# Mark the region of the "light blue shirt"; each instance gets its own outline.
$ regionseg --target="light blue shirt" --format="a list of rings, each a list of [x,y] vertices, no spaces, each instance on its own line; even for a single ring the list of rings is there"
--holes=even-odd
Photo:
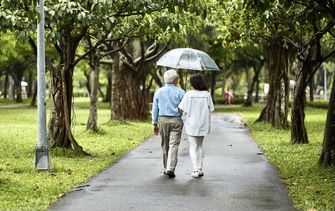
[[[185,93],[186,92],[182,89],[177,87],[173,84],[166,84],[166,85],[156,90],[156,91],[153,98],[152,113],[152,124],[157,124],[158,122],[158,116],[177,116],[175,117],[181,116],[181,114],[178,109],[178,106],[182,99]]]

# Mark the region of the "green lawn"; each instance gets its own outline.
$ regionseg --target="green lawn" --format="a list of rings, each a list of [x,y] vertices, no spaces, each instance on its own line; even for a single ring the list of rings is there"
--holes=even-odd
[[[110,113],[108,104],[102,104],[98,114],[99,130],[97,134],[85,130],[88,113],[88,99],[81,99],[80,102],[76,101],[73,120],[73,128],[74,136],[83,148],[96,157],[84,157],[75,155],[69,151],[61,149],[51,150],[51,162],[52,170],[47,172],[40,172],[34,169],[34,162],[35,148],[37,141],[37,113],[35,108],[0,108],[1,121],[0,127],[0,210],[46,210],[50,204],[55,202],[70,189],[88,180],[93,176],[113,163],[125,153],[135,147],[152,134],[150,121],[144,122],[131,121],[109,123]],[[256,105],[250,108],[240,107],[225,107],[216,110],[223,112],[241,114],[251,129],[253,138],[261,147],[270,161],[278,167],[281,177],[286,184],[297,208],[301,210],[334,210],[334,172],[332,168],[325,169],[319,166],[317,162],[320,153],[326,114],[326,110],[311,108],[306,109],[306,122],[310,144],[300,145],[290,143],[290,130],[274,130],[267,123],[255,124],[254,122],[257,118],[263,105]],[[0,106],[6,104],[0,101]]]
[[[241,114],[251,130],[254,141],[261,147],[265,154],[272,164],[278,168],[283,182],[287,184],[289,193],[292,198],[297,209],[302,210],[317,210],[322,211],[335,209],[334,202],[334,194],[335,190],[334,183],[334,168],[324,168],[319,165],[318,161],[322,147],[323,137],[327,110],[308,107],[305,112],[306,116],[305,122],[310,144],[292,144],[290,141],[290,130],[275,130],[268,124],[254,122],[259,116],[260,112],[264,105],[257,104],[250,108],[246,107],[233,107],[218,109],[224,112],[232,112]]]
[[[83,148],[83,149],[95,156],[78,156],[66,150],[58,149],[51,151],[51,164],[52,170],[47,172],[40,172],[34,169],[34,165],[35,147],[37,143],[37,111],[33,108],[0,108],[1,121],[0,128],[0,210],[46,210],[50,204],[55,202],[70,189],[81,183],[88,181],[92,176],[109,166],[118,159],[126,152],[130,150],[152,135],[152,128],[150,122],[138,122],[134,121],[109,123],[110,111],[107,109],[100,109],[98,113],[99,129],[99,133],[94,133],[85,131],[88,114],[88,109],[75,109],[75,114],[73,120],[75,123],[72,128],[76,139]]]

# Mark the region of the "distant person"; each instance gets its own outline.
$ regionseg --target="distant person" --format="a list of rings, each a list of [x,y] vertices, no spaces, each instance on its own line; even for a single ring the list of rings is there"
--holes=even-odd
[[[191,176],[196,178],[204,176],[203,167],[203,142],[204,138],[210,131],[210,112],[214,111],[214,107],[211,95],[208,91],[207,87],[201,75],[196,74],[191,76],[190,83],[193,89],[187,92],[179,105],[179,109],[183,112],[183,118],[184,122],[185,132],[188,136],[189,144],[189,153],[193,167],[193,172],[192,170]]]
[[[156,135],[161,134],[161,144],[163,155],[164,174],[168,175],[170,179],[175,177],[175,171],[178,159],[178,148],[180,143],[183,126],[183,122],[181,118],[181,113],[178,109],[178,106],[186,92],[182,89],[176,86],[179,80],[178,74],[175,70],[171,69],[164,73],[164,77],[165,85],[155,91],[153,99],[152,116],[152,121],[154,134]]]
[[[225,95],[226,103],[230,105],[231,103],[231,99],[232,101],[233,95],[232,93],[229,88],[225,93]]]

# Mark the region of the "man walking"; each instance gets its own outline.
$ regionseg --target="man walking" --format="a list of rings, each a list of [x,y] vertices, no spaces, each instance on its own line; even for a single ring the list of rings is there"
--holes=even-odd
[[[168,175],[170,179],[175,177],[175,169],[177,164],[178,158],[178,148],[180,143],[183,124],[180,111],[178,110],[178,106],[182,99],[185,92],[184,90],[176,86],[179,80],[179,77],[176,71],[171,69],[164,73],[164,78],[165,86],[162,87],[156,90],[154,96],[153,100],[152,113],[152,121],[154,134],[156,135],[161,134],[161,144],[163,155],[164,174]]]

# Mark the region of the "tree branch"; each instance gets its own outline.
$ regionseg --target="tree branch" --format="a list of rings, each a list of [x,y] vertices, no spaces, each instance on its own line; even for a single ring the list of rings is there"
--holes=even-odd
[[[87,56],[89,54],[93,51],[99,46],[103,43],[107,35],[106,36],[97,42],[91,49],[87,51],[82,55],[77,58],[73,63],[72,65],[74,66]]]
[[[145,61],[148,62],[155,59],[159,56],[166,50],[170,43],[171,39],[167,42],[167,43],[160,51],[155,54],[151,56],[152,55],[148,55],[151,57],[147,58],[146,59]],[[159,47],[158,45],[157,47]]]
[[[129,38],[127,38],[126,41],[123,42],[122,46],[116,49],[114,49],[103,54],[102,57],[102,58],[107,56],[110,55],[111,55],[119,51],[121,51],[121,49],[123,49],[127,43]],[[120,40],[122,39],[117,39]]]

